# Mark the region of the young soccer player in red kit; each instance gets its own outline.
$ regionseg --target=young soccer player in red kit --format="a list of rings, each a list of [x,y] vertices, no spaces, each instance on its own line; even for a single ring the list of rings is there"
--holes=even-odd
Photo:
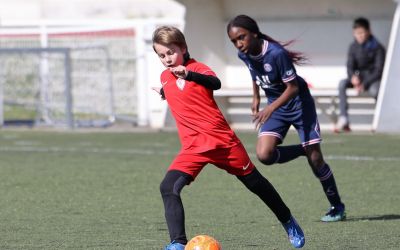
[[[251,161],[241,142],[229,126],[218,107],[213,97],[213,90],[219,89],[221,84],[214,72],[207,66],[190,58],[185,38],[180,30],[171,26],[163,26],[153,31],[153,47],[160,60],[167,69],[161,73],[161,88],[154,88],[168,103],[171,112],[176,121],[179,136],[182,146],[181,150],[171,164],[160,186],[160,190],[164,204],[166,220],[171,242],[164,249],[169,250],[183,250],[187,242],[184,220],[184,210],[180,194],[183,187],[191,183],[206,164],[210,163],[237,177],[248,189],[257,195],[271,209],[283,226],[292,245],[296,248],[301,248],[305,242],[304,234],[289,210],[277,192],[267,179],[260,174]]]

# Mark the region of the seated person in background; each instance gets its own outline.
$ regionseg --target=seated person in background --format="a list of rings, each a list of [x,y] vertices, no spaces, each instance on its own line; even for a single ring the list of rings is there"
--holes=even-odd
[[[339,83],[340,116],[335,127],[335,132],[350,131],[350,124],[348,114],[348,105],[346,91],[347,88],[355,88],[359,94],[365,92],[376,99],[378,95],[379,88],[384,65],[385,55],[385,49],[380,43],[372,34],[370,28],[369,20],[365,18],[361,17],[354,20],[353,29],[354,42],[350,45],[347,60],[347,71],[348,77]]]

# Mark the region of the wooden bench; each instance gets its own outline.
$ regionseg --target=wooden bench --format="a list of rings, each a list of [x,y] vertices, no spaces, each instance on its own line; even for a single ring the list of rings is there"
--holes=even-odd
[[[241,129],[248,129],[253,127],[250,116],[251,114],[250,108],[252,100],[252,89],[248,88],[246,89],[221,89],[214,92],[214,96],[218,104],[228,121],[233,127]],[[371,128],[375,107],[375,99],[365,95],[358,95],[354,89],[348,89],[347,91],[349,106],[349,114],[351,121],[353,130],[368,130]],[[314,98],[316,106],[319,121],[322,129],[327,129],[332,130],[335,123],[336,123],[339,112],[338,89],[310,89],[311,94]],[[261,98],[261,105],[266,104],[266,98]]]

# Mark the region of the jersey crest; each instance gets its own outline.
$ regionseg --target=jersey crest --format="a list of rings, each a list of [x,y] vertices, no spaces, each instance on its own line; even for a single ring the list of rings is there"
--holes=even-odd
[[[264,66],[264,70],[267,72],[271,72],[272,71],[272,67],[269,63],[265,63]]]
[[[176,81],[177,87],[182,91],[183,91],[185,84],[185,80],[181,78],[178,78]]]

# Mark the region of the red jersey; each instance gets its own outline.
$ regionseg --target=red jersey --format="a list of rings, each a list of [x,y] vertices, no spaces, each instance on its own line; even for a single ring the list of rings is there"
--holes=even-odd
[[[166,99],[172,114],[175,118],[178,131],[183,150],[195,153],[199,153],[218,148],[228,148],[238,144],[240,141],[228,124],[218,107],[213,96],[213,90],[208,89],[201,85],[194,82],[178,78],[167,69],[161,73],[161,81]],[[192,59],[185,65],[187,70],[207,75],[216,76],[216,74],[207,66]]]

